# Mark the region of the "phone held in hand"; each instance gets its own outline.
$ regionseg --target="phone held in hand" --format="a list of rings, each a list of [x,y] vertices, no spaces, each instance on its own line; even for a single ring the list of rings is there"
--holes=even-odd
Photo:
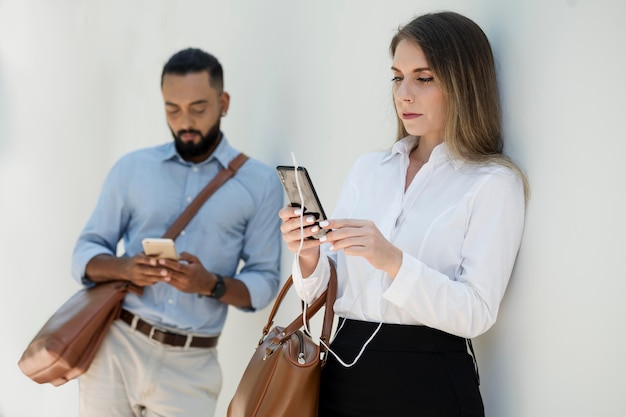
[[[158,258],[164,258],[174,260],[179,260],[176,250],[174,242],[172,239],[162,238],[146,238],[142,240],[142,244],[144,249],[144,253],[149,256],[154,256]]]
[[[296,207],[303,207],[303,211],[304,215],[311,215],[315,216],[317,220],[316,224],[327,218],[306,168],[298,166],[297,169],[293,166],[277,166],[276,169],[282,184],[284,188],[291,206]],[[321,228],[319,232],[312,236],[312,238],[318,239],[328,231]],[[299,187],[301,191],[302,200],[300,196]]]

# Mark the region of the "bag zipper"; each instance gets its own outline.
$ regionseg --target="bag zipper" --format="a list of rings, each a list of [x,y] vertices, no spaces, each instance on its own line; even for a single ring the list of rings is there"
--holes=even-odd
[[[298,331],[294,334],[298,337],[300,346],[300,351],[298,355],[298,360],[297,358],[298,363],[302,365],[306,363],[305,358],[305,351],[304,340],[302,335],[300,331]]]

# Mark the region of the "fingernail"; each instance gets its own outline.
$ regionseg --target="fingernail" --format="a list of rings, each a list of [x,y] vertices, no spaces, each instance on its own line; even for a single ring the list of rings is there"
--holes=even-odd
[[[318,224],[322,227],[325,227],[329,225],[329,222],[327,221],[323,221]]]
[[[327,236],[325,235],[324,235],[320,237],[319,240],[321,242],[325,242],[327,240]]]
[[[295,209],[294,211],[294,215],[300,215],[302,214],[302,210],[300,209]]]
[[[315,217],[313,216],[307,216],[306,218],[306,222],[309,223],[311,223],[315,221]]]
[[[316,224],[316,226],[311,227],[311,232],[315,233],[319,231],[319,228]]]

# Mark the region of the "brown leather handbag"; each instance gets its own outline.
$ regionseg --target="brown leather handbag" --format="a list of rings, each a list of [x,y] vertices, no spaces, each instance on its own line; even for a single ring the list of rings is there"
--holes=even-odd
[[[325,311],[320,340],[328,345],[334,316],[333,307],[336,298],[337,286],[335,268],[331,262],[331,276],[327,290],[314,302],[287,327],[274,326],[270,331],[276,312],[293,282],[290,276],[278,295],[263,332],[262,337],[241,379],[227,410],[227,417],[317,417],[320,379],[321,371],[326,359],[327,349],[323,344],[317,345],[306,331],[298,330],[304,326],[304,320],[312,317],[325,305]]]
[[[45,383],[49,382],[55,386],[61,385],[83,374],[88,369],[113,321],[119,317],[124,297],[129,290],[141,293],[142,289],[131,284],[127,281],[113,281],[98,284],[93,287],[81,289],[62,305],[45,324],[29,344],[18,362],[19,367],[25,375],[38,383]],[[248,158],[245,154],[239,154],[226,168],[222,169],[212,181],[208,183],[171,226],[163,237],[175,238],[196,213],[205,201],[225,182],[232,177]]]

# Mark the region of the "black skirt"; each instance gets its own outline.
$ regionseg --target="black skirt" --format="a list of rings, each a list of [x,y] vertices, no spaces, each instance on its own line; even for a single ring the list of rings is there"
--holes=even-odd
[[[331,353],[322,371],[319,416],[324,417],[481,417],[485,415],[473,358],[467,351],[466,340],[429,327],[387,324],[383,324],[356,364],[347,368],[341,365]],[[344,324],[331,345],[331,349],[347,364],[351,363],[379,324],[346,319]]]

